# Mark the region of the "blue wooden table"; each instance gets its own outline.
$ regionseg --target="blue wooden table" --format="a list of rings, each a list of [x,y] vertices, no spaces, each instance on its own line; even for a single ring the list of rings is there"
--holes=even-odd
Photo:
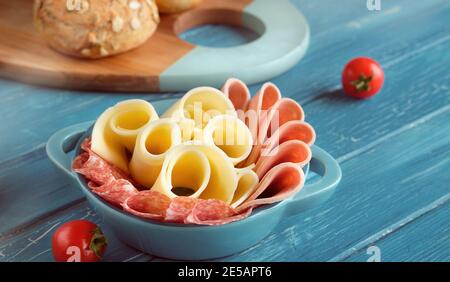
[[[293,217],[286,218],[270,236],[252,248],[234,256],[221,259],[227,261],[366,261],[373,254],[371,246],[380,251],[382,261],[450,261],[450,2],[446,0],[415,1],[407,0],[381,0],[381,11],[368,11],[365,0],[294,0],[294,4],[303,11],[311,26],[311,45],[304,59],[289,72],[272,80],[281,88],[283,95],[300,101],[318,134],[317,143],[337,158],[343,169],[343,179],[334,196],[322,206]],[[0,261],[51,261],[50,237],[61,223],[75,219],[85,218],[98,223],[110,238],[110,244],[105,261],[158,261],[162,259],[136,251],[118,241],[86,202],[78,188],[73,186],[50,162],[45,153],[45,144],[51,134],[66,126],[95,119],[105,108],[123,99],[137,97],[153,101],[170,97],[179,97],[180,93],[158,94],[118,94],[77,92],[42,88],[0,79]],[[347,60],[360,55],[373,57],[381,63],[385,71],[386,80],[383,92],[371,100],[359,101],[345,97],[340,89],[340,73]],[[213,46],[244,43],[254,36],[243,31],[233,32],[228,28],[202,27],[183,34],[185,39]],[[254,85],[253,92],[261,85]]]

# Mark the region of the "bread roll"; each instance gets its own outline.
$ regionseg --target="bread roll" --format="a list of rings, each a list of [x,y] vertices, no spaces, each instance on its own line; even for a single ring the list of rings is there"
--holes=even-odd
[[[35,0],[34,11],[34,20],[38,29],[50,46],[57,51],[73,56],[87,58],[100,58],[121,53],[141,45],[153,34],[159,22],[158,8],[153,0],[117,0],[113,1],[107,0]]]
[[[164,13],[175,13],[184,11],[192,8],[202,1],[203,0],[156,0],[156,2],[160,11]]]

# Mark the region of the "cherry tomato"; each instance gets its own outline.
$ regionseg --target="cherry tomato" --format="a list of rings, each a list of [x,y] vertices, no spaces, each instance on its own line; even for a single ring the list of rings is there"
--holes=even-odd
[[[97,262],[102,258],[107,246],[107,240],[98,226],[87,220],[75,220],[63,224],[57,229],[52,238],[52,250],[55,261],[60,262]]]
[[[353,97],[363,99],[368,98],[378,93],[382,88],[384,81],[384,73],[379,63],[372,59],[367,57],[359,57],[348,62],[343,71],[342,76],[342,83],[345,93]]]

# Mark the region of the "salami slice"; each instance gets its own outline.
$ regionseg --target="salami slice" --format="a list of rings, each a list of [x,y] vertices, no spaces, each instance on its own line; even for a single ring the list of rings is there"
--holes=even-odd
[[[122,205],[125,211],[127,211],[137,216],[150,219],[163,220],[165,219],[167,209],[169,208],[171,202],[170,198],[165,195],[161,193],[149,190],[141,191],[135,195],[128,198]]]
[[[236,210],[237,213],[241,213],[250,208],[254,208],[264,204],[270,204],[281,201],[290,197],[299,191],[304,185],[305,177],[302,169],[298,165],[291,163],[282,163],[272,168],[264,177],[258,185],[256,191],[240,206]]]
[[[72,164],[72,169],[76,172],[83,175],[88,179],[100,185],[102,185],[118,179],[125,179],[130,180],[128,175],[115,166],[110,164],[95,153],[90,149],[90,141],[91,140],[87,139],[82,143],[81,147],[85,152],[81,154],[75,158]]]
[[[98,194],[101,197],[107,201],[112,203],[116,205],[120,205],[124,203],[129,198],[135,195],[139,192],[128,180],[122,179],[114,179],[109,182],[104,184],[100,186],[96,186],[95,182],[89,182],[88,185],[94,193]]]
[[[186,219],[185,223],[190,223],[208,225],[218,225],[222,224],[225,219],[236,215],[235,211],[227,204],[222,201],[214,199],[209,199],[207,200],[202,200],[197,203],[192,210],[192,211]]]
[[[200,225],[205,225],[214,226],[227,224],[233,222],[242,220],[246,218],[252,214],[253,208],[249,208],[245,210],[243,210],[239,213],[235,213],[235,215],[226,217],[227,218],[219,219],[205,220],[201,221],[189,222],[188,221],[185,223],[194,223]]]
[[[197,202],[200,201],[199,199],[181,196],[180,196],[173,198],[166,212],[165,221],[167,222],[184,223],[186,219],[192,211]]]

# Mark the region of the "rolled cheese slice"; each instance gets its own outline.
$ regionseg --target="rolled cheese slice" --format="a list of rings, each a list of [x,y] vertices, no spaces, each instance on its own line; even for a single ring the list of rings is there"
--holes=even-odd
[[[235,109],[232,103],[220,90],[210,87],[199,87],[193,89],[188,92],[170,108],[164,113],[163,117],[167,117],[183,119],[185,118],[194,120],[196,127],[203,128],[211,118],[217,115],[225,114],[237,116]]]
[[[232,208],[236,208],[242,204],[248,198],[249,198],[252,193],[255,192],[257,186],[259,182],[259,179],[256,173],[250,168],[237,169],[238,183],[237,188],[236,188],[231,205]]]
[[[121,143],[127,148],[129,152],[133,152],[137,136],[142,129],[153,121],[158,119],[158,115],[153,106],[148,101],[137,99],[131,99],[119,103],[115,105],[116,112],[112,116],[110,122],[110,126],[112,130],[118,137]]]
[[[152,187],[157,179],[168,151],[173,147],[181,143],[182,141],[181,130],[177,123],[169,119],[161,119],[152,122],[139,133],[137,137],[136,143],[129,166],[129,170],[132,177],[142,185],[148,188]]]
[[[134,147],[134,139],[136,138],[137,132],[152,121],[158,119],[158,115],[151,104],[145,100],[131,99],[119,103],[103,112],[97,120],[92,131],[91,137],[92,141],[91,150],[110,163],[116,166],[125,172],[128,172],[128,156],[126,150]]]
[[[209,161],[205,154],[197,147],[181,145],[176,147],[167,155],[162,167],[161,171],[156,181],[151,190],[159,192],[164,194],[170,198],[174,198],[178,196],[188,196],[194,198],[198,198],[207,187],[210,180],[211,170]],[[181,191],[185,193],[182,195],[178,194]]]
[[[223,115],[213,117],[203,130],[204,142],[207,144],[215,146],[222,150],[230,159],[234,166],[247,158],[251,152],[253,143],[252,134],[246,124],[235,116]]]
[[[231,204],[238,183],[238,179],[236,171],[231,161],[223,151],[216,147],[191,141],[183,144],[176,148],[169,154],[164,162],[161,172],[152,190],[158,191],[174,198],[175,194],[169,192],[174,188],[179,188],[174,186],[177,174],[171,173],[171,163],[175,161],[175,167],[177,162],[178,151],[190,151],[195,150],[202,153],[208,161],[210,170],[209,180],[206,187],[200,186],[198,189],[190,187],[186,187],[196,191],[191,197],[198,197],[204,199],[214,199],[221,200],[229,204]],[[200,180],[200,176],[206,176],[207,172],[204,164],[198,156],[179,170],[182,175]],[[201,194],[197,192],[202,191]]]
[[[127,154],[125,148],[109,126],[109,122],[114,113],[116,112],[114,107],[111,107],[102,113],[95,123],[92,131],[91,138],[91,147],[92,151],[108,162],[114,165],[123,171],[128,173],[128,159]]]

